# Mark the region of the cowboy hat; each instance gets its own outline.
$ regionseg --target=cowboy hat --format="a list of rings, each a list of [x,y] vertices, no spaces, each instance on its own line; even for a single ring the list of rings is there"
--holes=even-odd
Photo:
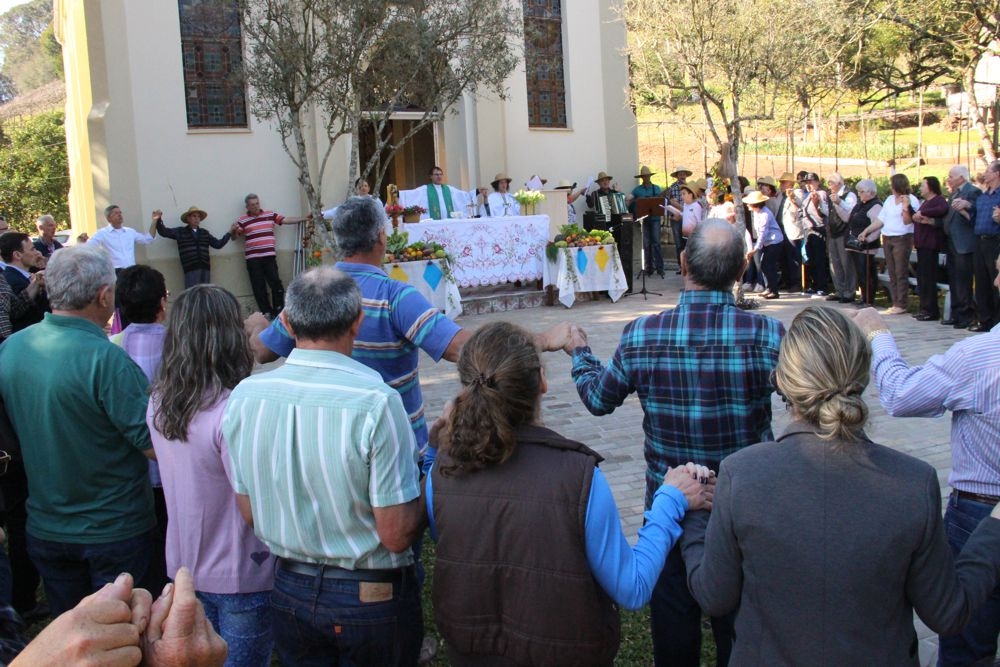
[[[559,183],[554,189],[558,190],[565,189],[573,189],[575,186],[577,184],[566,179],[563,179],[559,181]]]
[[[765,196],[761,193],[759,191],[753,190],[743,198],[743,203],[750,205],[755,205],[762,204],[767,201],[770,197]]]
[[[777,189],[778,185],[775,179],[769,176],[765,176],[757,179],[757,185],[767,185],[773,188]]]
[[[693,175],[693,171],[688,168],[683,166],[677,166],[669,175],[676,178],[679,173],[684,173],[688,176]]]
[[[203,221],[207,217],[207,213],[196,206],[192,206],[186,211],[180,215],[180,219],[183,223],[187,224],[187,220],[188,216],[192,213],[199,213]]]
[[[502,172],[495,175],[494,181],[491,181],[491,186],[495,189],[500,181],[507,181],[508,187],[512,179]]]
[[[658,172],[653,172],[649,167],[644,165],[640,168],[640,173],[634,177],[636,178],[648,177],[656,174]]]
[[[606,172],[602,171],[597,174],[597,176],[595,179],[596,183],[606,179],[610,181],[613,177],[609,175]]]
[[[786,171],[778,179],[779,182],[791,182],[793,183],[797,181],[795,175],[790,172]]]

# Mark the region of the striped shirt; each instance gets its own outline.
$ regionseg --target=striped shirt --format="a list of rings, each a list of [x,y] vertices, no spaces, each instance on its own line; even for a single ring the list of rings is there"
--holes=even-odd
[[[399,395],[383,383],[377,373],[346,356],[330,351],[295,349],[281,368],[245,379],[232,392],[221,424],[229,449],[232,483],[236,492],[250,497],[256,533],[275,555],[299,561],[332,565],[349,569],[393,569],[413,563],[410,550],[394,555],[379,542],[373,509],[404,504],[419,496],[417,452]]]
[[[385,382],[399,392],[408,414],[418,447],[422,450],[428,443],[428,434],[418,373],[419,349],[423,350],[436,361],[440,360],[454,337],[462,329],[435,308],[412,286],[390,278],[381,268],[365,264],[339,262],[335,267],[353,278],[361,291],[364,315],[359,333],[354,343],[352,358],[377,371]],[[279,318],[275,318],[270,327],[260,334],[261,341],[276,354],[287,357],[294,347],[294,341],[281,324]]]
[[[1000,497],[1000,457],[996,454],[1000,439],[1000,325],[987,333],[958,342],[943,354],[933,356],[922,365],[910,367],[902,358],[892,335],[888,333],[877,335],[872,341],[872,376],[879,391],[881,404],[889,415],[899,417],[939,417],[948,409],[952,412],[951,440],[952,462],[949,484],[956,490]]]
[[[771,373],[775,366],[784,326],[776,319],[738,309],[730,292],[699,290],[685,290],[675,309],[636,319],[626,326],[616,351],[605,368],[588,347],[574,349],[572,375],[583,404],[595,415],[609,414],[635,391],[644,410],[646,474],[646,509],[650,507],[654,492],[660,485],[668,468],[691,461],[716,468],[724,457],[751,444],[772,439],[771,418]]]
[[[244,215],[236,221],[245,236],[245,259],[262,258],[276,255],[276,245],[274,231],[274,226],[282,224],[285,218],[276,212],[270,211],[261,211],[256,215]]]

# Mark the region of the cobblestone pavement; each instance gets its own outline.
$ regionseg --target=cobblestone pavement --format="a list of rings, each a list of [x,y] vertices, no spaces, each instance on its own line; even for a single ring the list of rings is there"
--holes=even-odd
[[[595,418],[582,405],[570,376],[570,357],[562,352],[547,353],[543,360],[550,390],[543,398],[542,423],[567,437],[586,443],[604,456],[603,470],[613,490],[627,536],[633,540],[642,520],[644,481],[642,410],[634,395],[612,414]],[[594,353],[603,360],[610,359],[624,326],[633,318],[676,306],[682,278],[671,273],[665,279],[653,278],[647,281],[648,288],[664,294],[644,300],[641,295],[632,295],[613,303],[606,299],[578,302],[570,309],[558,306],[462,317],[458,321],[462,326],[473,330],[487,323],[501,319],[511,321],[537,333],[566,319],[585,328]],[[922,459],[937,468],[943,496],[948,494],[947,479],[950,470],[949,415],[934,419],[897,419],[886,415],[872,386],[865,393],[871,413],[868,433],[873,440]],[[946,350],[955,342],[973,334],[930,322],[918,322],[907,314],[885,318],[906,360],[915,364]],[[454,365],[445,361],[437,364],[421,354],[420,374],[429,421],[439,414],[444,403],[457,392],[458,383]],[[775,317],[788,326],[796,314],[807,305],[828,305],[852,314],[857,308],[808,297],[782,295],[778,301],[762,301],[758,312]],[[931,664],[936,654],[936,636],[917,621],[918,635],[921,639],[921,664]],[[775,434],[781,434],[789,418],[782,402],[775,394],[772,399]]]

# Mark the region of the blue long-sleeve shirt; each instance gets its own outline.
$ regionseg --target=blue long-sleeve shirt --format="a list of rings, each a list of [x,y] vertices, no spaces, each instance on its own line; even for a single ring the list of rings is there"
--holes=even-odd
[[[992,215],[995,207],[1000,206],[1000,186],[992,191],[982,191],[976,200],[975,205],[975,219],[974,233],[978,236],[984,235],[991,236],[995,236],[1000,235],[1000,225],[993,221]]]
[[[609,596],[619,605],[628,609],[637,609],[647,604],[668,554],[681,535],[681,522],[688,507],[687,498],[674,486],[661,486],[655,494],[652,507],[645,512],[645,523],[639,531],[636,546],[631,548],[623,534],[619,514],[610,487],[599,468],[595,468],[592,480],[585,521],[585,542],[587,559],[594,577]],[[432,538],[438,540],[433,514],[433,493],[432,474],[426,477],[426,504]]]

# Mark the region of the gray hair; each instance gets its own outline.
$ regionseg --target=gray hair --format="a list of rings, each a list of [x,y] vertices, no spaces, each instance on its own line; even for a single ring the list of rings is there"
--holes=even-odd
[[[742,230],[737,228],[726,220],[710,218],[698,224],[688,241],[685,249],[688,273],[692,281],[706,289],[727,291],[741,275],[746,261],[746,249]]]
[[[55,223],[55,220],[53,216],[48,214],[43,214],[37,218],[36,223],[36,227],[40,227],[43,224],[49,222]]]
[[[835,173],[830,174],[827,178],[828,183],[837,183],[844,184],[845,181],[842,175],[837,172],[833,172]]]
[[[104,214],[107,219],[115,209],[120,209],[120,206],[116,204],[110,204],[104,208]]]
[[[250,193],[245,196],[244,201],[244,205],[248,205],[250,200],[259,200],[259,196],[254,193]]]
[[[360,291],[351,277],[332,267],[317,267],[301,274],[292,281],[286,293],[284,313],[295,337],[311,340],[336,339],[348,331],[361,312],[362,304]]]
[[[377,243],[385,222],[385,214],[374,198],[354,196],[349,198],[337,210],[332,226],[337,245],[346,258],[357,254],[371,251]]]
[[[75,245],[54,253],[47,263],[45,275],[46,288],[51,306],[56,310],[78,311],[83,309],[94,300],[101,288],[109,286],[115,288],[116,276],[109,254],[102,248],[88,245]]]
[[[954,172],[958,176],[962,178],[967,182],[971,181],[971,175],[967,166],[965,165],[954,165],[950,170],[950,172]]]
[[[874,195],[877,194],[877,187],[873,179],[861,179],[855,186],[855,190],[859,193],[863,192]]]

